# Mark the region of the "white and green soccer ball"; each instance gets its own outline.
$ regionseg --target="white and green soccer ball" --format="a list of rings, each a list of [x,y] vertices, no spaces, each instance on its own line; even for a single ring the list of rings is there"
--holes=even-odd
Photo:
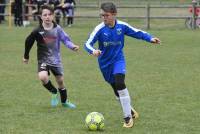
[[[92,112],[90,113],[86,116],[85,121],[86,127],[90,130],[94,131],[99,130],[103,130],[104,128],[104,118],[102,114],[98,112]]]

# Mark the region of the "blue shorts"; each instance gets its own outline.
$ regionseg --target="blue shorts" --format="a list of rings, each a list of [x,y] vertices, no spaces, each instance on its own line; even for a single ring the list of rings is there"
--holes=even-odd
[[[112,83],[116,82],[114,80],[114,74],[119,74],[117,73],[125,74],[126,72],[126,68],[125,61],[118,61],[114,63],[105,68],[101,69],[102,74],[106,82],[107,81],[108,83]]]

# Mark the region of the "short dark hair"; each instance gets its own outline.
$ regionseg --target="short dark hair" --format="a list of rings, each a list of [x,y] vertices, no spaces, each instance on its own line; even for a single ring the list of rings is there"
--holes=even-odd
[[[48,5],[45,5],[41,6],[40,14],[42,14],[42,11],[45,9],[49,10],[51,13],[54,13],[54,8],[52,6]]]
[[[106,2],[101,4],[101,8],[104,12],[117,13],[117,9],[114,3],[110,2]]]

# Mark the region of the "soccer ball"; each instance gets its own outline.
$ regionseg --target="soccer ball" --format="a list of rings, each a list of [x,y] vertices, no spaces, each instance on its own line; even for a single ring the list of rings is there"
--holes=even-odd
[[[104,118],[102,114],[98,112],[92,112],[88,114],[85,119],[85,123],[88,129],[94,131],[99,130],[103,130],[104,128]]]

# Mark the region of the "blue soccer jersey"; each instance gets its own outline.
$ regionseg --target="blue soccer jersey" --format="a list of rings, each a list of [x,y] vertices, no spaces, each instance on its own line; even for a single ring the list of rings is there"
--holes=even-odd
[[[131,26],[125,22],[117,20],[116,21],[114,28],[113,26],[112,28],[104,24],[104,22],[103,22],[96,26],[92,33],[90,35],[84,46],[87,52],[88,51],[91,55],[94,50],[95,50],[94,45],[96,42],[97,41],[98,41],[99,47],[98,49],[102,51],[102,53],[98,58],[100,69],[103,69],[114,63],[118,61],[123,61],[125,62],[123,50],[124,45],[124,41],[125,35],[139,39],[146,40],[144,41],[150,42],[152,38],[152,36],[146,32],[143,31],[135,28]]]

